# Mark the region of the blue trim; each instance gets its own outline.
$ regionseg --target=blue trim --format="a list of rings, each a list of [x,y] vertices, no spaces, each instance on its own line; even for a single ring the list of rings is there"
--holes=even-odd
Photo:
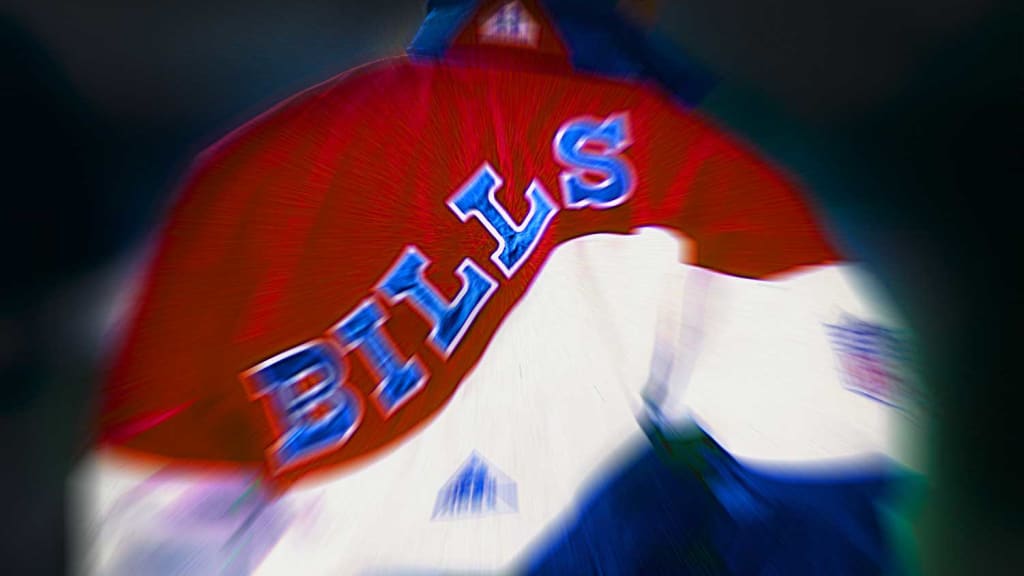
[[[477,0],[454,0],[444,1],[430,0],[427,7],[427,16],[407,49],[410,55],[441,58],[453,40],[476,9]]]
[[[654,81],[687,106],[698,105],[715,85],[716,80],[710,72],[687,57],[660,34],[644,30],[618,15],[613,0],[544,0],[543,4],[568,47],[572,64],[577,70],[610,77]],[[410,55],[431,58],[441,58],[455,37],[477,8],[480,0],[429,0],[428,15],[408,49]]]
[[[887,471],[863,471],[854,475],[804,477],[767,474],[742,465],[705,437],[669,461],[648,445],[588,494],[572,524],[554,532],[554,538],[524,567],[526,573],[539,575],[588,574],[668,574],[849,575],[900,574],[907,570],[899,558],[897,543],[888,532],[880,509],[898,503],[907,478]]]

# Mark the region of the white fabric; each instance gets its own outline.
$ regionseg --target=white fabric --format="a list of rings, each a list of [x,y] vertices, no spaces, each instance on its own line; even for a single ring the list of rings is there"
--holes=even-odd
[[[840,323],[845,315],[910,336],[905,325],[863,271],[851,264],[802,268],[784,277],[769,281],[749,280],[697,269],[689,270],[690,286],[701,286],[682,297],[690,306],[688,317],[677,322],[682,327],[667,387],[671,391],[660,407],[666,419],[682,424],[691,418],[736,458],[745,463],[795,471],[857,467],[886,458],[918,471],[922,466],[916,444],[922,430],[917,405],[892,406],[853,391],[842,382],[836,352],[825,325]],[[913,366],[903,366],[912,379]]]
[[[213,563],[218,549],[229,569],[262,574],[347,574],[434,570],[508,570],[572,518],[575,505],[588,489],[646,441],[638,424],[644,395],[672,419],[693,418],[740,458],[801,465],[854,461],[880,454],[897,457],[894,420],[899,411],[849,392],[837,382],[831,351],[819,323],[840,308],[869,320],[887,320],[849,281],[850,268],[834,267],[803,272],[775,283],[741,280],[679,264],[689,259],[687,245],[668,232],[647,228],[634,235],[594,235],[568,242],[553,253],[527,294],[508,315],[483,357],[444,409],[411,438],[359,468],[338,475],[324,474],[301,483],[268,509],[288,530],[263,536],[261,549],[236,545],[210,546],[210,540],[229,538],[230,530],[206,530],[208,541],[197,543],[172,528],[175,497],[213,482],[232,484],[225,475],[166,472],[164,483],[141,484],[153,470],[125,464],[112,454],[97,454],[79,476],[80,534],[95,536],[79,556],[83,573],[115,573],[134,547],[157,537],[188,542],[177,551],[187,557],[189,549]],[[517,485],[517,512],[478,517],[431,520],[439,492],[474,451]],[[147,513],[125,514],[124,508],[143,509]],[[236,482],[235,493],[244,492],[245,482]]]

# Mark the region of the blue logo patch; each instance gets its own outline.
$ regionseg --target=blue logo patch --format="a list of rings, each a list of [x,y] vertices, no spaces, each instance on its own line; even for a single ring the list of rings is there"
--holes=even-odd
[[[908,355],[905,344],[899,333],[891,329],[864,321],[844,313],[839,323],[825,325],[837,357],[839,370],[845,387],[874,399],[896,407],[905,407],[911,398],[913,387],[907,368]]]
[[[464,517],[474,517],[517,512],[518,508],[516,484],[506,475],[482,458],[474,451],[439,492],[431,519],[446,519]]]

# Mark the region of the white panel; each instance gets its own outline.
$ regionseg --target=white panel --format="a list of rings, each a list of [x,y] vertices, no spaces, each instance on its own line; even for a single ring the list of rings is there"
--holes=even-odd
[[[848,266],[812,269],[772,282],[739,279],[678,264],[684,255],[678,240],[666,232],[648,229],[633,235],[595,235],[569,242],[555,251],[523,299],[508,315],[485,354],[446,407],[416,435],[362,467],[341,475],[315,477],[299,485],[273,506],[275,518],[289,522],[284,536],[267,537],[269,552],[250,547],[241,550],[259,564],[258,574],[340,574],[438,570],[507,570],[573,517],[575,504],[588,488],[645,441],[636,419],[642,408],[641,392],[657,402],[669,418],[694,419],[742,461],[799,469],[826,465],[835,467],[885,455],[906,461],[899,442],[910,436],[897,426],[909,420],[906,413],[850,391],[841,384],[824,326],[844,312],[868,321],[898,327],[891,312],[853,282],[854,270]],[[518,511],[486,516],[431,519],[439,493],[474,451],[516,485]],[[187,489],[216,482],[231,487],[231,478],[176,475],[141,499],[147,513],[108,526],[92,556],[125,554],[134,534],[157,534],[175,540],[174,522],[161,509]],[[130,495],[146,473],[122,470],[107,456],[91,473],[88,515],[96,526],[118,496]]]
[[[710,273],[698,347],[680,351],[684,357],[696,351],[691,374],[676,375],[672,385],[686,394],[673,405],[677,413],[691,412],[694,419],[731,453],[744,462],[796,470],[827,467],[833,470],[888,458],[919,469],[912,443],[919,433],[918,416],[910,405],[897,408],[848,389],[840,378],[837,355],[825,326],[839,321],[843,314],[893,329],[906,331],[890,307],[864,283],[865,275],[850,265],[809,268],[777,281],[758,281]]]
[[[322,495],[321,525],[313,531],[347,544],[345,555],[326,542],[310,548],[308,538],[291,538],[263,565],[267,574],[302,566],[304,571],[348,572],[354,568],[406,569],[420,567],[461,570],[500,569],[519,557],[552,523],[571,514],[572,505],[589,480],[620,460],[616,449],[642,436],[635,417],[639,405],[638,394],[647,379],[659,296],[665,274],[678,267],[680,251],[677,241],[665,232],[647,230],[635,235],[596,235],[576,240],[557,248],[526,295],[502,324],[483,358],[442,413],[424,431],[367,468],[333,481]],[[474,449],[517,483],[519,513],[431,522],[430,517],[439,490]]]
[[[640,408],[639,393],[647,380],[654,341],[655,319],[667,276],[679,269],[680,243],[666,232],[646,230],[634,235],[594,235],[566,243],[554,252],[521,302],[509,313],[485,354],[441,413],[415,436],[365,466],[338,477],[319,476],[294,488],[277,506],[293,523],[260,566],[259,574],[343,574],[427,569],[490,570],[506,569],[560,522],[570,520],[577,496],[644,439],[635,417]],[[517,484],[518,512],[479,517],[431,520],[438,493],[474,450]],[[108,467],[98,483],[115,492],[116,470]],[[202,483],[202,477],[180,478],[184,482]],[[156,513],[150,520],[155,524],[165,521]]]

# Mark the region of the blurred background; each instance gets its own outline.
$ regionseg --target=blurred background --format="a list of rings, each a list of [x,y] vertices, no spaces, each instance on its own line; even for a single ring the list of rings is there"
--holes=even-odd
[[[803,180],[844,251],[871,265],[902,307],[917,335],[938,425],[932,436],[928,493],[914,525],[926,574],[1024,573],[1024,491],[1016,470],[1024,455],[1020,443],[1021,371],[1012,359],[1015,325],[1019,325],[1020,202],[1022,166],[1024,45],[1021,4],[991,0],[874,0],[846,2],[662,1],[655,26],[691,57],[719,75],[720,83],[702,109]],[[0,490],[3,573],[57,574],[65,572],[65,477],[89,443],[89,419],[96,387],[95,372],[116,291],[144,250],[192,157],[240,124],[291,94],[366,61],[401,53],[424,16],[423,0],[308,0],[295,7],[282,2],[213,0],[165,2],[6,0],[0,15],[5,154],[2,223],[3,276],[0,312],[0,431],[6,457]]]

